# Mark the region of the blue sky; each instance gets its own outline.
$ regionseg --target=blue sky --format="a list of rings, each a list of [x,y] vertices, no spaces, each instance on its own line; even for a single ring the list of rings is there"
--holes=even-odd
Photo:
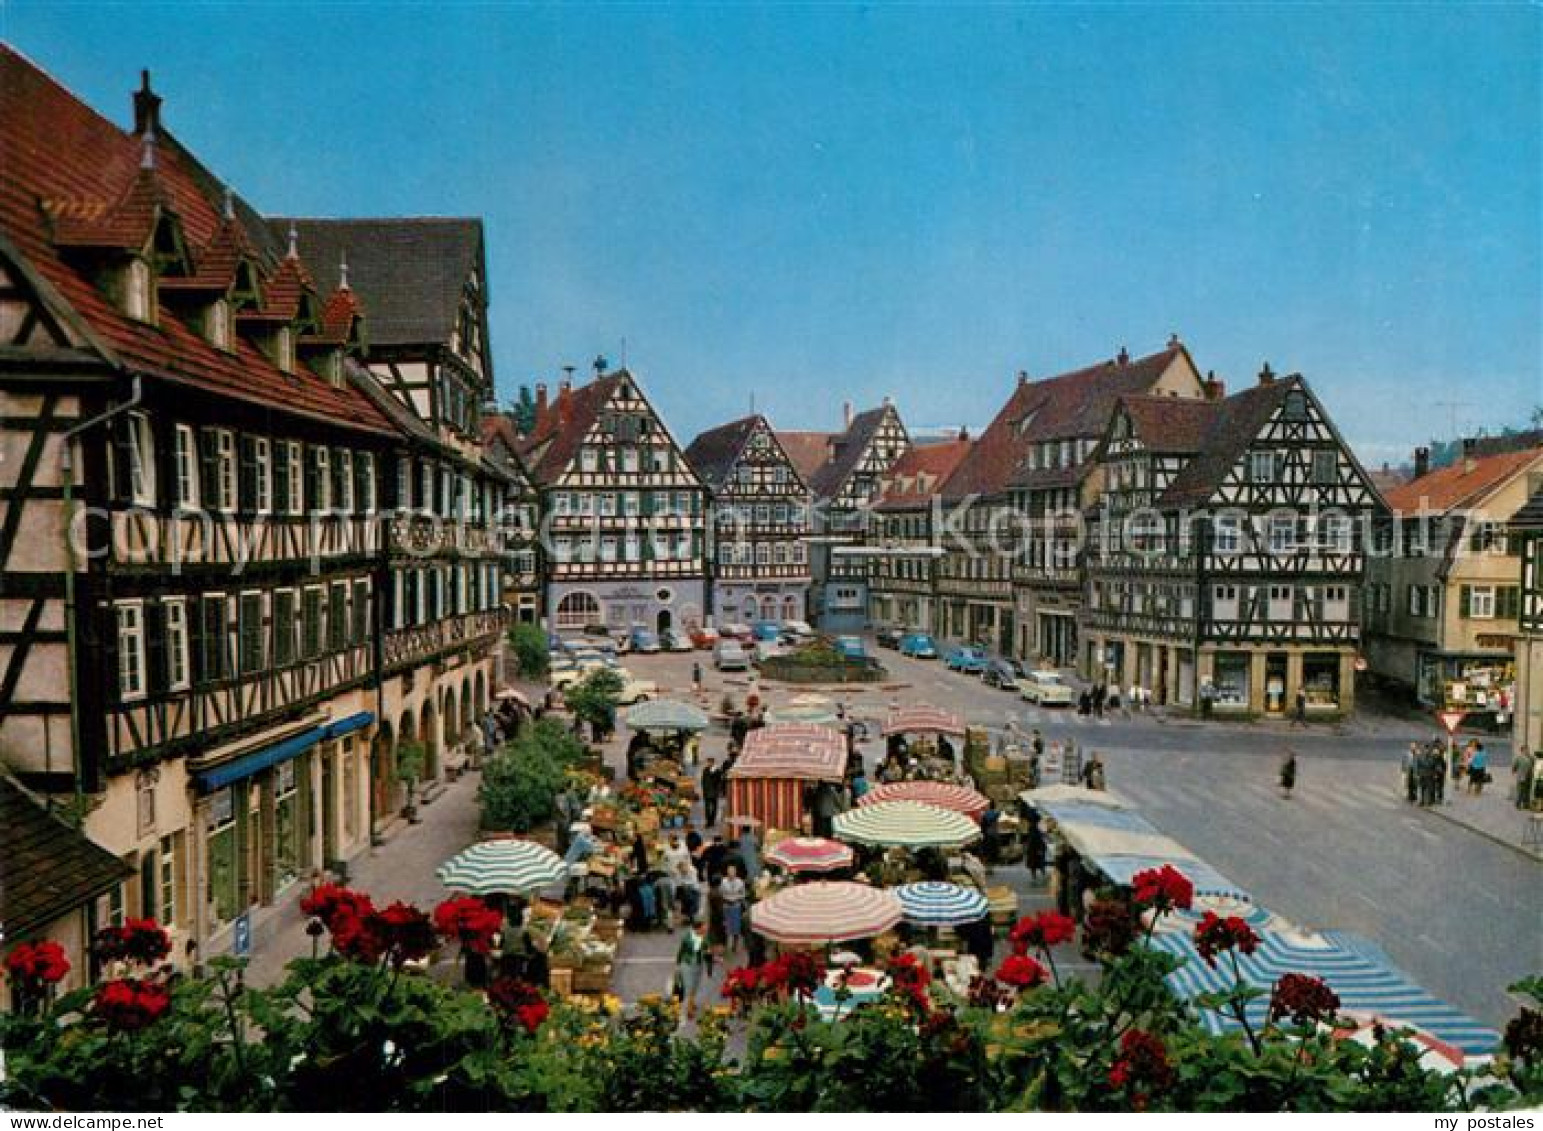
[[[502,391],[623,350],[681,438],[747,411],[750,393],[780,427],[830,427],[846,398],[864,405],[892,393],[911,424],[985,423],[1008,394],[1015,370],[1045,375],[1183,336],[1200,362],[1240,388],[1267,358],[1278,371],[1303,371],[1369,464],[1400,456],[1433,433],[1520,422],[1543,400],[1540,13],[1535,7],[878,6],[864,5],[524,7],[506,4],[60,5],[3,0],[0,33],[115,121],[125,122],[140,67],[151,67],[169,126],[261,209],[316,215],[477,214],[488,222],[494,351]]]

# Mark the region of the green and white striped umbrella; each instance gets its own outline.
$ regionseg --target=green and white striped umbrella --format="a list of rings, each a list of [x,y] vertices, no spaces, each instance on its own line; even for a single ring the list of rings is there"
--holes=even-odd
[[[834,835],[839,839],[853,843],[878,846],[897,846],[909,848],[961,846],[981,838],[981,829],[975,822],[959,813],[926,803],[902,800],[875,803],[850,810],[834,817]]]
[[[668,699],[658,699],[640,703],[630,708],[626,715],[626,723],[633,730],[673,731],[699,732],[708,729],[709,720],[706,714],[692,705]]]
[[[544,846],[529,840],[506,839],[485,841],[472,845],[441,865],[435,876],[450,890],[481,896],[496,894],[527,895],[567,878],[567,867],[562,858]]]

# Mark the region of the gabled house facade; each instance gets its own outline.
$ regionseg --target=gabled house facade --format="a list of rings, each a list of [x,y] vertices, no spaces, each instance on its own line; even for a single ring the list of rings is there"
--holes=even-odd
[[[1506,533],[1505,523],[1543,484],[1543,446],[1480,455],[1478,441],[1469,439],[1455,463],[1431,471],[1425,448],[1415,453],[1419,475],[1387,492],[1388,519],[1379,529],[1379,545],[1370,562],[1363,600],[1367,658],[1372,675],[1428,708],[1465,710],[1504,725],[1510,718],[1521,589],[1521,557]]]
[[[1134,359],[1122,348],[1112,360],[1054,377],[1021,382],[1005,424],[1011,439],[1002,441],[1016,459],[1006,484],[1013,511],[1024,532],[1013,563],[1011,580],[1014,653],[1027,661],[1053,667],[1076,667],[1085,672],[1104,667],[1080,632],[1084,574],[1083,555],[1089,535],[1087,516],[1098,504],[1100,482],[1092,476],[1094,450],[1106,431],[1119,397],[1144,395],[1183,400],[1204,400],[1207,388],[1185,346],[1174,336],[1163,351]]]
[[[913,446],[893,465],[873,509],[874,530],[869,561],[870,621],[876,625],[939,633],[937,569],[943,553],[937,530],[942,486],[969,452],[973,442],[963,431],[957,438]]]
[[[790,621],[806,619],[810,575],[808,538],[811,495],[805,482],[763,415],[751,415],[699,434],[685,451],[686,459],[701,479],[710,499],[710,612],[720,622]]]
[[[1092,662],[1088,677],[1150,692],[1155,703],[1268,715],[1291,712],[1301,690],[1309,716],[1334,716],[1352,710],[1360,639],[1358,591],[1364,575],[1367,532],[1382,502],[1317,399],[1300,376],[1277,378],[1266,366],[1256,386],[1225,398],[1213,382],[1211,400],[1188,405],[1149,396],[1122,398],[1095,455],[1102,500],[1088,552],[1083,628]]]
[[[657,631],[688,631],[705,623],[707,612],[706,491],[681,449],[629,370],[603,373],[604,362],[597,362],[595,379],[576,387],[566,380],[549,403],[546,385],[538,385],[536,425],[520,449],[537,487],[550,546],[545,563],[545,615],[549,628],[560,633],[580,632],[588,625],[603,625],[616,632],[638,624]]]
[[[1520,556],[1520,611],[1515,652],[1516,677],[1515,720],[1513,728],[1513,749],[1537,756],[1543,749],[1543,490],[1538,490],[1512,517],[1508,527]],[[1533,797],[1540,792],[1535,785]]]

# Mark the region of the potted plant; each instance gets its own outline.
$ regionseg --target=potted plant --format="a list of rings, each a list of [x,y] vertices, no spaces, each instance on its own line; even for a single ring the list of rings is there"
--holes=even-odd
[[[406,798],[402,813],[412,823],[417,823],[416,798],[416,786],[423,774],[426,762],[426,747],[420,742],[410,741],[404,743],[398,748],[396,764],[396,779],[406,786]]]

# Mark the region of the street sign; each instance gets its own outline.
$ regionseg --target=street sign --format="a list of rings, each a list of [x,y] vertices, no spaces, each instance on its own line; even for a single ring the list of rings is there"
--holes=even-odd
[[[1456,710],[1436,711],[1437,719],[1449,735],[1455,735],[1458,728],[1466,716],[1466,712]]]

